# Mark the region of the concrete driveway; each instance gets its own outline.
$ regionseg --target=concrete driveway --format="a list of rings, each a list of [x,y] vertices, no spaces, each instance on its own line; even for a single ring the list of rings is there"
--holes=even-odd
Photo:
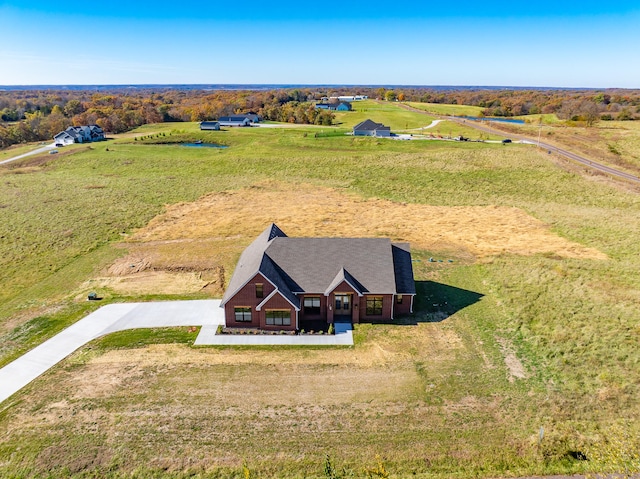
[[[220,306],[220,300],[195,300],[191,301],[181,301],[111,304],[102,307],[4,367],[0,371],[0,402],[5,400],[69,355],[90,341],[106,334],[129,329],[184,326],[200,326],[215,330],[218,324],[224,324],[224,314]]]
[[[8,163],[33,155],[46,152],[55,148],[55,143],[53,143],[42,147],[20,155],[0,161],[0,165]]]
[[[75,351],[94,339],[110,333],[131,329],[188,326],[201,326],[201,331],[193,344],[227,346],[241,345],[318,346],[349,346],[354,344],[351,323],[340,328],[336,325],[336,335],[216,335],[218,325],[224,325],[224,311],[220,306],[220,300],[192,300],[142,303],[117,303],[104,306],[100,308],[4,367],[0,369],[0,402],[5,400]]]

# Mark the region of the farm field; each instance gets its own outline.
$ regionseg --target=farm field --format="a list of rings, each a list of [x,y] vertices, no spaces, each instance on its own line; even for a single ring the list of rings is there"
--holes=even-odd
[[[633,174],[638,174],[640,170],[640,124],[636,121],[599,121],[594,126],[586,127],[578,122],[565,122],[558,119],[556,115],[546,114],[542,115],[529,115],[514,117],[526,121],[523,125],[492,122],[490,126],[494,129],[504,131],[506,136],[515,133],[525,134],[534,139],[540,136],[541,140],[562,147],[567,148],[586,157]],[[445,115],[477,115],[481,112],[481,108],[462,105],[446,105],[405,102],[409,106],[430,113]],[[437,131],[441,135],[444,128],[446,132],[447,125],[443,123]],[[472,138],[479,136],[476,132],[463,135]]]
[[[636,121],[602,121],[589,128],[578,126],[569,127],[558,125],[543,126],[541,132],[546,141],[567,146],[573,150],[596,160],[637,175],[640,171],[640,124]],[[533,124],[525,126],[529,131],[538,129]]]
[[[0,162],[19,155],[24,154],[37,149],[43,146],[42,142],[36,142],[34,143],[30,143],[26,145],[15,145],[9,148],[4,149],[0,149]]]
[[[0,284],[0,364],[5,364],[98,306],[85,300],[88,291],[99,291],[105,302],[219,297],[242,249],[272,220],[290,235],[386,236],[411,242],[418,293],[415,317],[392,325],[357,325],[354,348],[196,348],[191,345],[196,332],[184,329],[118,333],[91,343],[0,406],[0,475],[11,477],[247,477],[326,477],[327,455],[340,477],[375,477],[382,467],[393,477],[487,477],[638,470],[640,355],[637,347],[640,319],[639,195],[636,190],[602,176],[564,170],[528,145],[383,140],[337,136],[316,136],[318,127],[289,129],[255,128],[200,133],[197,124],[152,124],[110,141],[70,150],[68,154],[35,156],[0,168]],[[397,128],[425,126],[427,116],[382,104],[380,121]],[[176,143],[198,139],[226,145],[226,149],[189,149]]]
[[[398,103],[369,100],[352,102],[353,112],[334,112],[335,116],[336,127],[347,131],[360,122],[370,118],[375,121],[391,127],[393,133],[410,133],[416,135],[421,135],[452,138],[460,135],[474,139],[485,139],[497,140],[503,138],[500,136],[484,134],[478,131],[455,122],[444,120],[435,126],[430,127],[433,120],[438,117],[431,116],[399,108]]]
[[[420,110],[437,115],[450,116],[479,116],[484,109],[482,107],[478,107],[466,105],[457,105],[433,103],[409,102],[402,102],[405,104]]]

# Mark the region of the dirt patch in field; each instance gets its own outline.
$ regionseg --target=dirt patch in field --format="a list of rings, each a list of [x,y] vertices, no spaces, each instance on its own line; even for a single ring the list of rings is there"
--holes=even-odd
[[[505,253],[527,255],[542,253],[554,253],[562,257],[600,259],[607,257],[599,251],[567,240],[551,232],[548,226],[517,208],[489,206],[448,207],[401,203],[378,199],[364,199],[355,195],[313,185],[293,185],[274,182],[266,182],[246,189],[207,195],[195,202],[169,206],[165,213],[153,219],[148,226],[136,232],[129,241],[141,242],[213,238],[236,238],[239,252],[249,243],[271,222],[275,222],[287,233],[293,236],[325,236],[368,237],[385,236],[411,242],[413,248],[426,250],[455,249],[467,251],[480,258]]]
[[[438,323],[426,323],[416,326],[397,326],[386,329],[384,341],[373,338],[367,340],[355,348],[333,349],[328,355],[326,349],[306,349],[300,352],[288,349],[266,350],[251,350],[250,354],[243,350],[214,348],[193,348],[183,345],[168,344],[150,345],[144,348],[108,351],[90,359],[90,365],[96,366],[102,364],[108,369],[115,364],[135,364],[141,367],[152,367],[160,364],[171,367],[187,364],[194,365],[239,365],[248,364],[268,366],[290,365],[325,366],[352,366],[363,368],[386,366],[408,362],[412,363],[416,356],[429,355],[431,362],[454,360],[455,354],[466,347],[455,331],[442,328]],[[411,342],[413,350],[406,348],[407,340]]]
[[[600,251],[567,240],[553,233],[548,226],[517,208],[490,206],[449,207],[402,203],[378,199],[367,199],[336,189],[304,184],[300,185],[269,181],[240,190],[209,194],[194,202],[171,205],[145,227],[132,234],[123,245],[129,253],[109,267],[96,287],[103,285],[126,294],[198,292],[204,288],[213,295],[221,295],[238,258],[243,249],[273,221],[291,236],[389,237],[394,240],[410,242],[413,249],[451,254],[459,258],[484,259],[503,254],[530,255],[544,253],[570,258],[607,259]],[[169,272],[175,275],[142,275],[146,272]],[[168,278],[177,279],[176,287],[171,289]],[[193,282],[192,272],[200,275]],[[161,291],[155,287],[156,278]]]
[[[517,379],[524,379],[528,376],[522,363],[516,355],[512,345],[504,338],[496,338],[496,340],[500,346],[501,351],[504,357],[505,363],[507,367],[509,375],[508,378],[510,382],[514,382]]]
[[[135,295],[154,294],[186,294],[202,290],[209,287],[213,282],[203,278],[203,274],[194,272],[182,273],[175,273],[163,271],[148,271],[135,274],[112,277],[99,277],[86,282],[79,288],[78,299],[84,298],[86,290],[100,290],[107,289],[119,294],[131,294]]]

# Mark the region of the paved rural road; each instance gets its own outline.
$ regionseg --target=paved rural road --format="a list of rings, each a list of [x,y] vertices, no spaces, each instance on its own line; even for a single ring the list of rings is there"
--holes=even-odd
[[[549,152],[553,152],[593,169],[600,171],[613,176],[637,183],[640,183],[640,177],[625,172],[591,160],[569,151],[547,143],[539,142],[535,139],[521,135],[509,133],[482,125],[475,121],[462,119],[454,117],[444,117],[447,119],[473,128],[486,133],[503,136],[507,136],[513,139],[517,139],[526,144],[538,145]],[[400,104],[401,107],[411,111],[427,115],[434,116],[433,114],[412,107],[408,105]]]
[[[0,165],[15,161],[23,158],[29,156],[45,152],[51,150],[55,148],[55,144],[51,143],[53,144],[47,145],[42,147],[20,155],[1,161],[0,160]]]
[[[90,341],[106,334],[129,329],[184,326],[212,326],[224,323],[224,317],[219,300],[194,300],[141,303],[120,303],[107,305],[102,307],[4,367],[0,371],[0,402],[5,400],[76,350]]]

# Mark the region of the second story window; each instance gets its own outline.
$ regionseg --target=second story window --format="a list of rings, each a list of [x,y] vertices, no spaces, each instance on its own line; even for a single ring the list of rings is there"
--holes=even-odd
[[[263,298],[264,293],[263,292],[263,284],[261,283],[256,283],[255,286],[256,298]]]

